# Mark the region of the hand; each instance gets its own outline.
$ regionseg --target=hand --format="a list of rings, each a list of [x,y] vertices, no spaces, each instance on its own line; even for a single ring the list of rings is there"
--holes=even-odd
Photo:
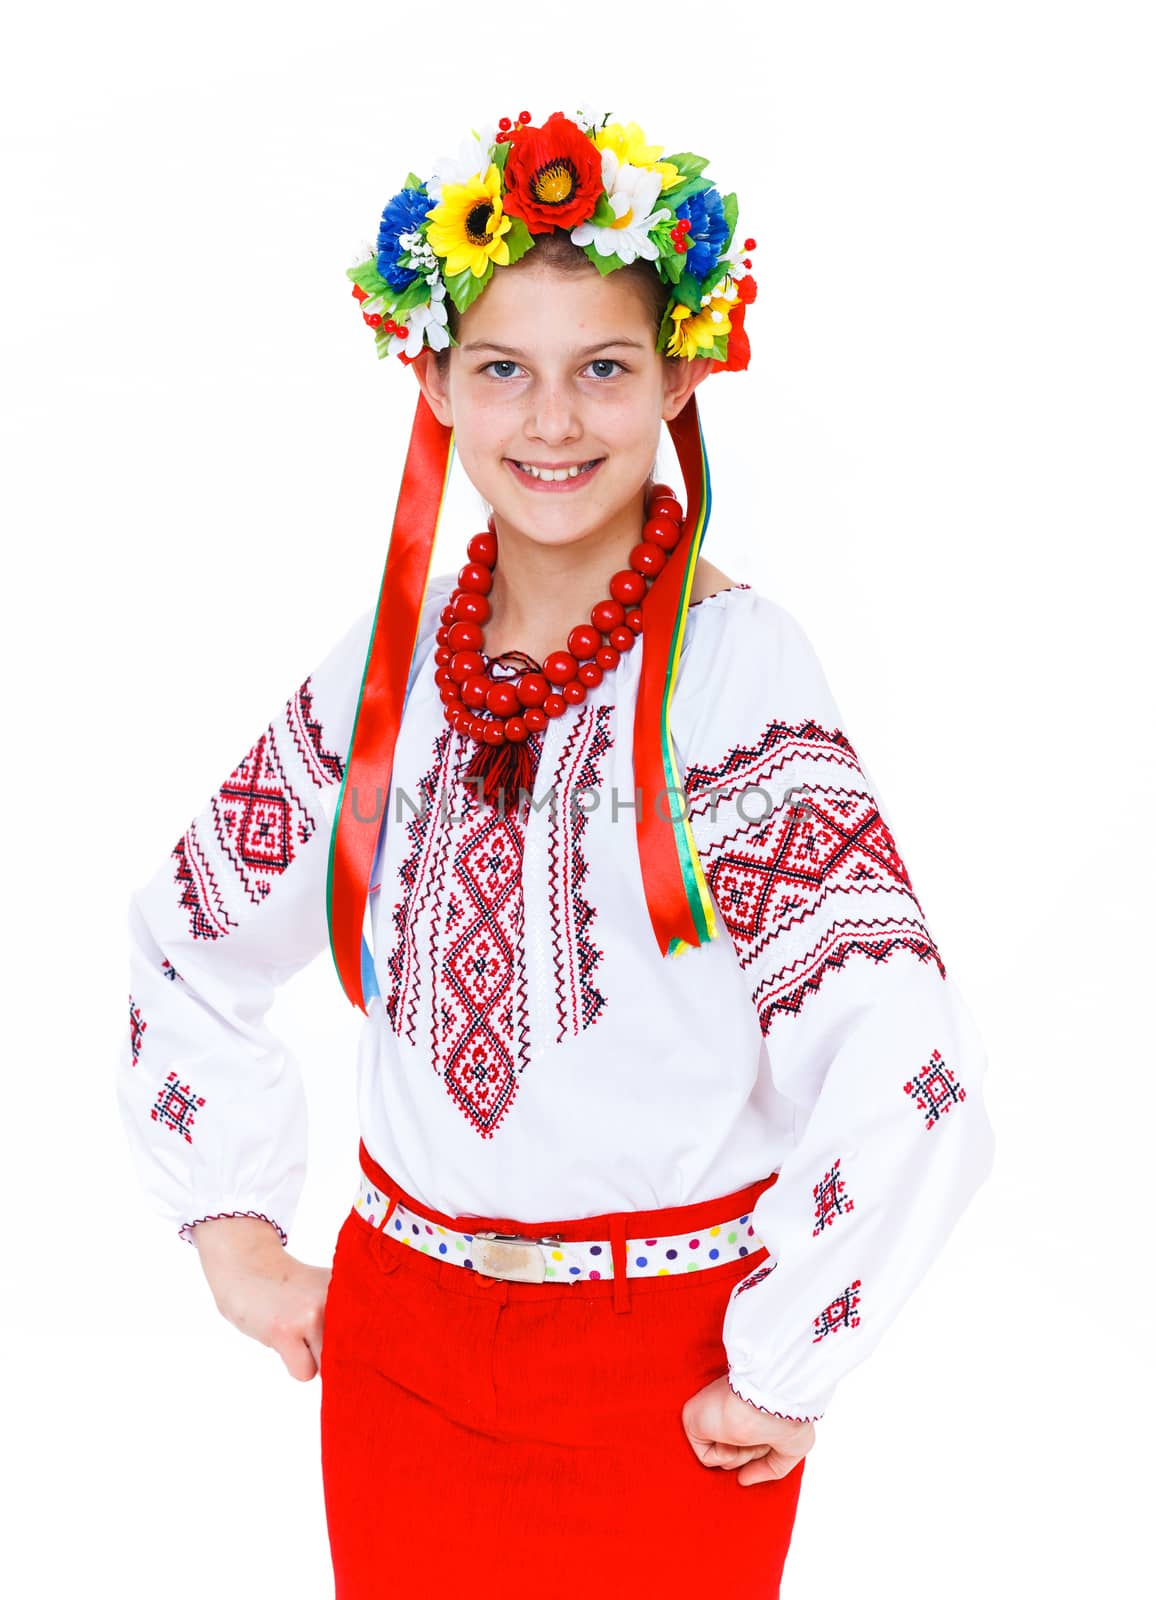
[[[325,1307],[331,1270],[311,1266],[288,1254],[273,1227],[257,1218],[210,1218],[195,1225],[192,1235],[219,1312],[240,1331],[278,1352],[292,1378],[307,1382],[319,1372]]]
[[[740,1470],[737,1481],[743,1486],[786,1476],[812,1447],[816,1438],[813,1423],[782,1418],[754,1407],[735,1393],[725,1376],[715,1380],[693,1395],[683,1407],[682,1420],[687,1436],[702,1465]]]

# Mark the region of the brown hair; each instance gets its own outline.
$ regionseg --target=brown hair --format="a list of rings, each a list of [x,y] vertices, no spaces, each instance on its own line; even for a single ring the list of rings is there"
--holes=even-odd
[[[522,260],[527,266],[544,267],[564,272],[599,271],[582,249],[572,243],[569,234],[562,230],[536,236],[534,247]],[[617,274],[627,275],[636,283],[650,305],[656,340],[661,326],[671,291],[651,261],[639,259],[615,270]],[[447,294],[448,329],[456,341],[458,335],[459,313]],[[450,355],[449,348],[436,352],[437,365],[444,370]]]

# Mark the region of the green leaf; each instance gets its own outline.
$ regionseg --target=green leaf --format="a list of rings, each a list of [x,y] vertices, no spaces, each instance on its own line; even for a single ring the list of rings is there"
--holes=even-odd
[[[430,298],[430,287],[425,281],[424,277],[419,275],[397,298],[390,314],[394,316],[409,310],[415,306],[428,303]]]
[[[582,247],[589,260],[596,266],[601,274],[605,276],[625,264],[617,254],[606,256],[601,255],[597,250],[595,245],[592,243],[586,246]]]
[[[617,220],[617,216],[604,190],[599,196],[594,211],[588,221],[591,225],[599,227],[611,227]]]
[[[491,148],[491,162],[498,167],[499,173],[504,173],[511,147],[510,142],[503,142]]]
[[[479,278],[473,274],[472,268],[445,279],[447,289],[459,313],[464,312],[482,292],[492,275],[493,264],[490,260],[483,275]]]
[[[691,196],[713,187],[712,183],[709,179],[698,177],[690,177],[675,187],[659,196],[659,203],[673,210]]]
[[[403,188],[408,189],[419,189],[423,187],[423,181],[410,171],[406,178]]]
[[[685,252],[675,251],[669,228],[660,228],[654,236],[660,252],[659,257],[665,279],[672,284],[677,284],[681,278],[685,269],[687,256]]]
[[[509,261],[511,265],[522,258],[534,245],[534,238],[524,220],[512,216],[510,228],[504,236],[509,252]]]
[[[729,230],[728,237],[724,249],[729,249],[737,224],[738,213],[737,196],[732,193],[723,197],[722,202],[723,215]]]
[[[395,293],[386,280],[381,277],[376,266],[376,256],[359,265],[346,269],[347,277],[370,296],[380,295],[387,300]]]
[[[728,271],[728,264],[719,262],[706,276],[701,285],[701,293],[705,295],[710,293],[726,278]]]
[[[696,314],[701,308],[701,302],[703,290],[701,281],[686,271],[674,287],[673,296],[676,301],[689,307]]]
[[[660,353],[665,353],[666,347],[674,331],[675,324],[671,312],[669,304],[660,325],[655,349]]]
[[[698,177],[709,164],[709,160],[688,152],[669,155],[665,155],[660,159],[677,167],[684,177]]]

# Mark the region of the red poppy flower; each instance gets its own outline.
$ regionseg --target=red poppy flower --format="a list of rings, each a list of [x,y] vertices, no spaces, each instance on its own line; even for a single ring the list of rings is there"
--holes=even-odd
[[[727,347],[728,353],[726,362],[712,359],[710,369],[712,373],[718,371],[740,371],[748,368],[750,357],[750,348],[749,339],[744,327],[746,304],[743,299],[731,309],[729,316],[730,328]]]
[[[523,220],[532,234],[551,232],[556,228],[568,229],[591,217],[602,188],[602,153],[575,123],[556,111],[540,128],[525,125],[510,137],[511,146],[504,173],[504,210]]]

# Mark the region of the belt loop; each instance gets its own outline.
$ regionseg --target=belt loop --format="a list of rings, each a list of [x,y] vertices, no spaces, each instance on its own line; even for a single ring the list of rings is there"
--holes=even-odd
[[[398,1198],[396,1194],[389,1198],[389,1203],[381,1223],[379,1226],[381,1230],[385,1229],[398,1203]]]
[[[627,1273],[626,1228],[626,1215],[621,1213],[611,1215],[609,1224],[613,1269],[613,1311],[618,1312],[628,1312],[631,1308],[630,1288]]]

